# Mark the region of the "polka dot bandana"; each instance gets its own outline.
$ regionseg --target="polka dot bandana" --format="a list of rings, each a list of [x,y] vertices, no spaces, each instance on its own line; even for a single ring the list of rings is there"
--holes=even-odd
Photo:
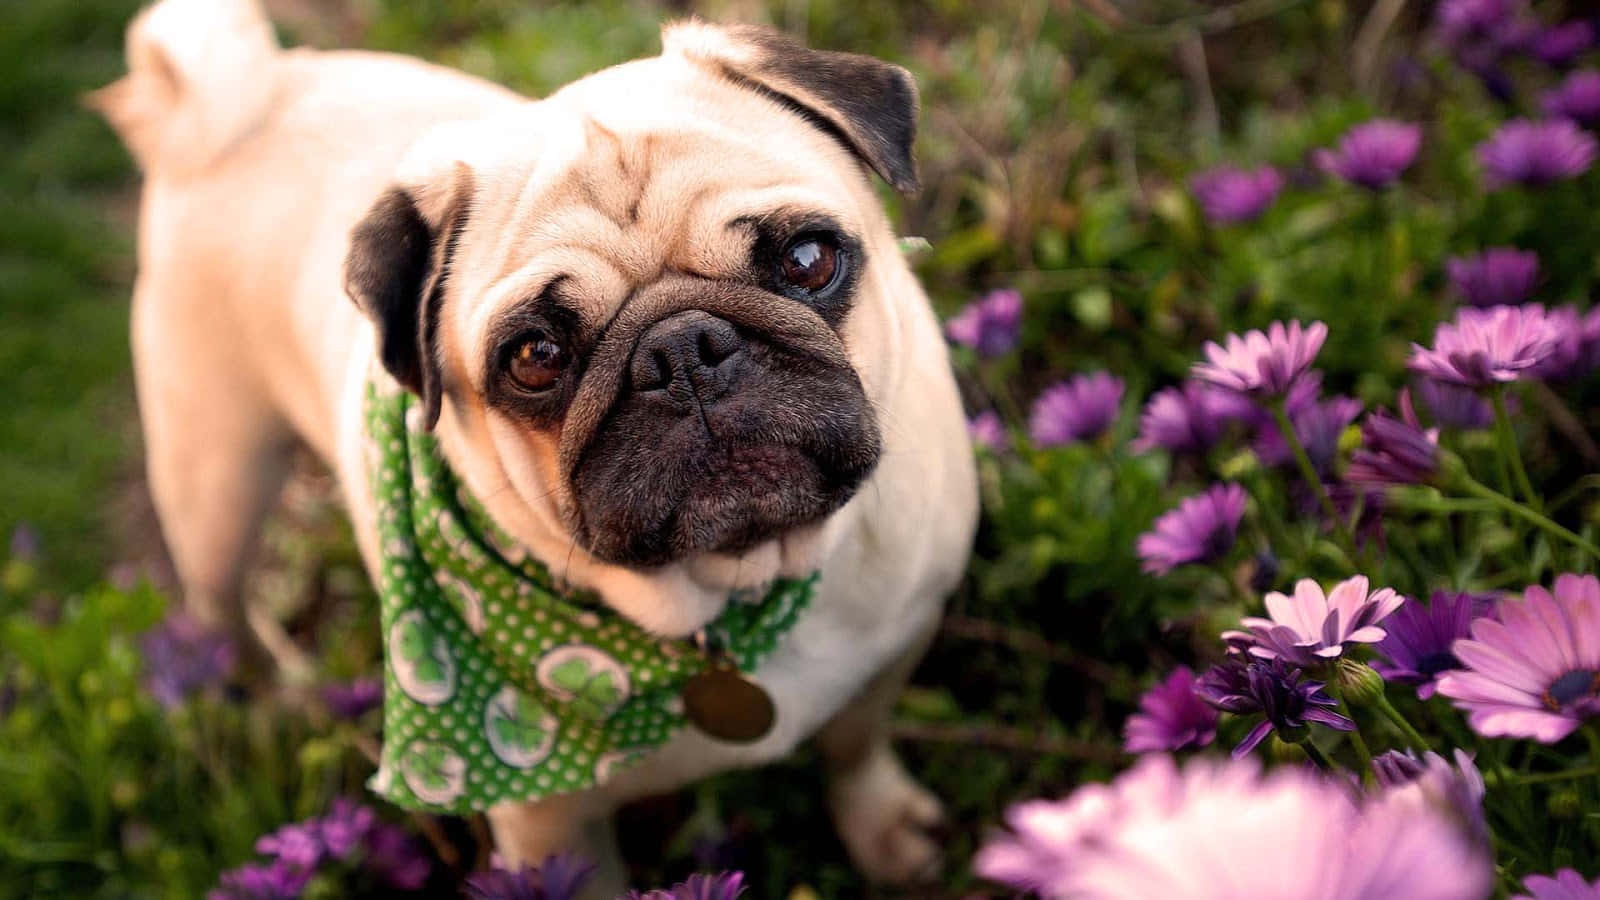
[[[366,393],[367,461],[378,512],[381,567],[378,580],[385,661],[384,731],[380,767],[368,786],[401,807],[437,812],[480,811],[499,803],[529,800],[593,788],[660,745],[686,724],[679,693],[690,678],[710,665],[707,656],[690,642],[659,638],[605,608],[591,595],[561,590],[544,567],[527,555],[460,486],[440,455],[436,439],[419,426],[420,409],[414,398],[385,376],[375,376]],[[706,634],[741,670],[750,671],[769,653],[810,602],[817,576],[801,580],[780,579],[763,592],[736,592]]]

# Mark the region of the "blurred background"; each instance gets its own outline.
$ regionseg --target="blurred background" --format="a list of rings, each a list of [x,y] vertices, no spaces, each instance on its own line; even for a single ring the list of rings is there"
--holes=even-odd
[[[1442,260],[1499,243],[1539,248],[1545,296],[1586,301],[1595,283],[1600,184],[1590,175],[1541,192],[1487,191],[1472,148],[1510,116],[1533,113],[1589,48],[1555,62],[1508,50],[1470,57],[1439,34],[1433,2],[1302,0],[994,0],[600,2],[560,5],[522,0],[270,0],[285,44],[355,46],[414,54],[540,95],[597,68],[656,51],[658,23],[678,16],[776,24],[817,47],[873,54],[909,67],[922,86],[921,193],[887,198],[903,234],[927,239],[913,259],[942,317],[994,288],[1020,291],[1025,311],[1016,347],[992,358],[954,348],[971,412],[997,410],[1008,429],[982,462],[987,512],[969,577],[899,713],[900,744],[911,768],[947,802],[954,821],[944,882],[951,896],[978,890],[969,856],[1009,799],[1054,794],[1122,765],[1120,724],[1152,673],[1197,658],[1195,637],[1240,612],[1227,581],[1143,574],[1133,543],[1169,503],[1176,472],[1164,456],[1115,452],[1136,430],[1141,398],[1185,374],[1202,341],[1281,318],[1329,321],[1325,388],[1392,405],[1407,352],[1451,306]],[[226,679],[177,705],[150,695],[151,629],[163,616],[172,579],[144,488],[126,329],[138,180],[121,145],[78,97],[122,74],[121,38],[137,0],[25,0],[9,5],[0,38],[0,450],[0,601],[0,896],[197,896],[279,824],[321,814],[334,796],[361,797],[376,720],[345,717],[327,702]],[[767,772],[738,774],[629,808],[621,828],[637,884],[665,883],[699,867],[746,869],[755,897],[876,896],[855,878],[827,820],[814,760],[805,752]],[[332,684],[377,672],[376,606],[323,470],[306,458],[269,526],[249,591],[282,616]],[[1103,367],[1128,380],[1122,414],[1107,439],[1044,451],[1019,444],[1028,404],[1048,382]],[[1329,179],[1311,160],[1353,125],[1380,114],[1423,124],[1423,154],[1393,191],[1364,191]],[[1277,166],[1288,187],[1259,221],[1234,228],[1209,219],[1189,188],[1192,176],[1220,164]],[[386,809],[436,860],[435,886],[481,859],[481,830],[470,821],[406,819]],[[1592,445],[1534,448],[1545,480],[1580,473]],[[1243,554],[1237,580],[1276,584],[1271,562]],[[1579,3],[1537,6],[1546,23],[1588,15]]]

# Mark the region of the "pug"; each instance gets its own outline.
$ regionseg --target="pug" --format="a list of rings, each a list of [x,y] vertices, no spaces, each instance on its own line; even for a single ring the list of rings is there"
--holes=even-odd
[[[874,192],[874,174],[901,192],[915,189],[916,86],[904,69],[864,56],[808,49],[770,29],[685,22],[664,28],[661,54],[596,72],[540,100],[406,56],[282,48],[252,0],[163,0],[137,17],[127,34],[128,76],[92,95],[144,172],[131,336],[150,487],[188,608],[205,621],[252,631],[287,656],[295,648],[238,599],[244,561],[298,443],[309,445],[336,473],[361,551],[376,580],[381,553],[372,477],[364,459],[363,401],[374,375],[405,391],[462,485],[518,548],[564,584],[596,595],[606,611],[667,640],[695,635],[743,591],[818,572],[813,601],[750,677],[777,711],[764,737],[740,744],[685,727],[638,763],[590,789],[486,809],[498,851],[511,864],[574,848],[602,861],[606,888],[622,879],[608,818],[620,802],[774,759],[814,736],[829,773],[828,803],[845,847],[867,877],[904,882],[936,871],[940,803],[907,774],[889,744],[889,714],[963,569],[975,528],[977,495],[970,445],[939,325]]]

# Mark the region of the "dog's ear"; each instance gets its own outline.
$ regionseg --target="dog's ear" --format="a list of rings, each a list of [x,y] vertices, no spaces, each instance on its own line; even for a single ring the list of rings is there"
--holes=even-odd
[[[440,307],[457,238],[466,221],[472,180],[470,169],[458,162],[442,183],[415,187],[392,187],[380,196],[353,231],[344,269],[345,291],[374,322],[381,362],[392,377],[422,398],[426,428],[433,428],[440,414],[442,401],[441,371],[436,349],[436,334]]]
[[[912,150],[917,127],[918,97],[915,82],[904,68],[868,56],[809,49],[774,29],[755,26],[715,26],[691,20],[664,28],[663,49],[714,67],[722,75],[776,99],[839,140],[898,191],[911,192],[919,186]]]

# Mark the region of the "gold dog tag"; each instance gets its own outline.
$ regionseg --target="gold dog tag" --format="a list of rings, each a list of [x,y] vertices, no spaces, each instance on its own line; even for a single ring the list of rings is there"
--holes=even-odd
[[[762,687],[746,677],[727,658],[715,657],[708,668],[691,677],[681,692],[686,716],[695,727],[712,737],[732,743],[752,743],[769,733],[775,721],[775,708],[772,698]]]

